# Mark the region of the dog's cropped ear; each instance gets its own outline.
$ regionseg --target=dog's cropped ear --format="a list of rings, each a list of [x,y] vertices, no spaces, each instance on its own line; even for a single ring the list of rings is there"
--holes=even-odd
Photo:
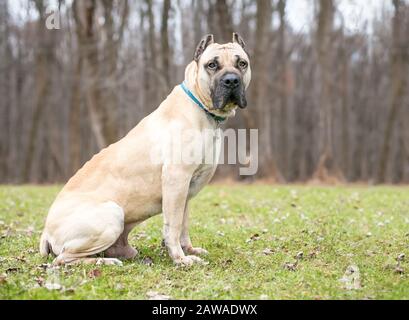
[[[202,39],[196,49],[194,56],[194,59],[197,63],[208,46],[214,43],[214,37],[212,34],[208,34]]]
[[[246,45],[244,41],[241,36],[237,33],[233,33],[233,43],[238,43],[245,51],[246,49]]]

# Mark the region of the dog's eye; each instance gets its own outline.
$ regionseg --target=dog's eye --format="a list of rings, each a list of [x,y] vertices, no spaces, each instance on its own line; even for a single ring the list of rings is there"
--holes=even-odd
[[[239,62],[239,67],[243,69],[245,69],[248,65],[248,63],[246,61],[242,60]]]
[[[213,70],[217,68],[217,64],[214,62],[212,62],[208,64],[208,69]]]

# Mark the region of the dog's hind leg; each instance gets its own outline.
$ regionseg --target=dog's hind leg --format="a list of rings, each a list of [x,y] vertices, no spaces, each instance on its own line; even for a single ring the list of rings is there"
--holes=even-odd
[[[50,244],[47,238],[47,236],[46,232],[43,232],[41,236],[40,243],[40,254],[45,257],[49,255],[52,252]]]
[[[130,245],[129,246],[128,240],[128,236],[130,232],[131,232],[135,225],[136,224],[128,224],[130,225],[125,225],[123,233],[122,233],[114,244],[104,252],[104,257],[114,258],[133,259],[137,256],[138,252],[137,250]]]
[[[103,252],[114,244],[124,231],[124,213],[121,207],[112,201],[95,206],[85,206],[68,217],[64,220],[55,233],[50,239],[54,239],[54,243],[50,242],[52,247],[57,256],[53,263],[58,265],[67,264],[90,263],[116,265],[122,264],[118,259],[102,258],[94,258],[95,255]]]

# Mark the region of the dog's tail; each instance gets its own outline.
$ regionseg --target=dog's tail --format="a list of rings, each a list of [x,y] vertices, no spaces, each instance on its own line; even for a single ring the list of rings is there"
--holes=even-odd
[[[40,254],[43,256],[48,256],[51,252],[51,246],[47,238],[47,235],[45,231],[42,234],[40,241]]]

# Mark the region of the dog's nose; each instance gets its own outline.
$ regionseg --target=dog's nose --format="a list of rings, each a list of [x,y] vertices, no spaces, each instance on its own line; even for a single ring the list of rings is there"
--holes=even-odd
[[[221,80],[222,84],[227,88],[232,89],[237,88],[240,84],[240,78],[237,74],[231,73],[227,73],[229,74],[224,75]]]

